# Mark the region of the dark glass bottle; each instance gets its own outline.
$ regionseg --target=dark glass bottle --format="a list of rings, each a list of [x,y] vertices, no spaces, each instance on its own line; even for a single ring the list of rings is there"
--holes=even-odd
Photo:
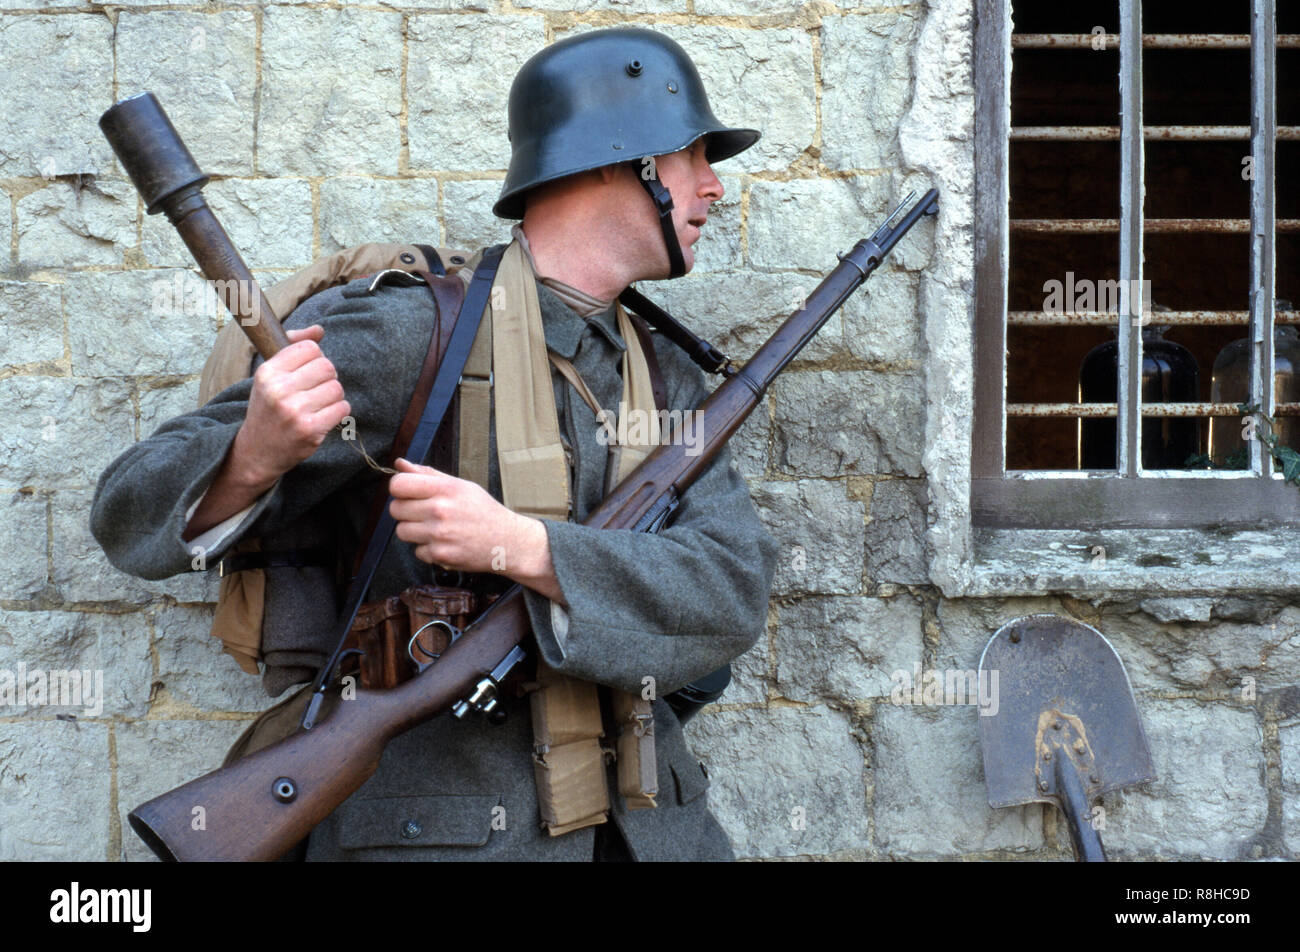
[[[1193,402],[1199,399],[1199,374],[1195,359],[1187,348],[1162,336],[1169,328],[1146,325],[1142,330],[1142,403]],[[1144,417],[1142,424],[1142,468],[1147,469],[1183,469],[1189,456],[1200,453],[1200,419],[1192,417]],[[1117,401],[1118,365],[1118,340],[1111,340],[1096,347],[1085,356],[1079,374],[1079,403],[1111,403]],[[1079,419],[1079,468],[1085,470],[1114,470],[1117,465],[1117,418],[1086,417]]]
[[[1216,359],[1212,372],[1211,401],[1218,403],[1249,403],[1250,366],[1253,347],[1250,338],[1241,338],[1225,346]],[[1300,336],[1294,326],[1278,325],[1274,332],[1274,396],[1277,403],[1300,401]],[[1239,469],[1248,466],[1241,458],[1245,445],[1241,436],[1243,429],[1242,415],[1229,417],[1213,417],[1210,421],[1208,452],[1216,465],[1225,466],[1228,458],[1241,461]],[[1281,445],[1300,449],[1300,417],[1280,417],[1275,420],[1275,433]],[[1278,301],[1278,311],[1290,310],[1289,302]]]

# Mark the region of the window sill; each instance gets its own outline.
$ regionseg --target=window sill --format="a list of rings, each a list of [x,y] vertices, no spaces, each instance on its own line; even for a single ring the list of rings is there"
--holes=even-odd
[[[957,578],[936,580],[946,595],[973,597],[1031,595],[1055,593],[1083,596],[1120,591],[1175,595],[1194,593],[1300,593],[1300,528],[1286,527],[1265,530],[1195,529],[1016,529],[972,527],[973,560],[963,565]]]

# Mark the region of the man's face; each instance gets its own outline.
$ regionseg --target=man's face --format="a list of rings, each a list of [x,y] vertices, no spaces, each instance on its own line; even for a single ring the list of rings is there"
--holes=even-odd
[[[693,246],[700,236],[712,203],[720,200],[725,192],[706,157],[706,137],[701,137],[684,150],[654,157],[654,169],[661,181],[671,191],[674,207],[672,214],[687,273],[693,268],[695,258]],[[659,234],[659,244],[664,263],[664,277],[668,274],[667,250],[662,250],[662,239],[656,215],[651,204],[651,217],[654,222],[652,234]]]

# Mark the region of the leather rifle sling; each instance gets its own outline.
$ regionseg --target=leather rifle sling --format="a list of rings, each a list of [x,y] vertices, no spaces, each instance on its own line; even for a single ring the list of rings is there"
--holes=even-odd
[[[630,286],[619,294],[619,301],[632,311],[644,322],[652,326],[686,353],[697,366],[709,373],[731,376],[734,372],[731,360],[709,342],[697,336],[668,313],[649,300],[637,290]]]
[[[459,384],[462,369],[467,360],[489,299],[491,289],[504,248],[495,246],[485,251],[466,292],[460,315],[451,333],[446,354],[438,371],[419,423],[407,449],[408,459],[424,461]],[[360,570],[353,576],[337,627],[336,645],[330,657],[319,671],[312,687],[312,697],[301,723],[303,730],[312,729],[320,712],[326,687],[343,651],[343,646],[383,555],[394,534],[396,525],[389,510],[392,499],[389,495],[376,527],[367,543]]]
[[[418,271],[434,296],[436,307],[435,324],[420,374],[409,404],[395,437],[387,462],[390,466],[397,458],[405,456],[433,387],[434,379],[447,351],[450,337],[464,300],[465,284],[459,278],[437,277],[426,271]],[[368,540],[373,534],[382,513],[381,507],[387,496],[382,483],[377,489],[361,539]],[[366,545],[358,545],[352,568],[353,576],[359,573]],[[454,405],[439,433],[441,443],[445,437],[445,431],[454,424]]]

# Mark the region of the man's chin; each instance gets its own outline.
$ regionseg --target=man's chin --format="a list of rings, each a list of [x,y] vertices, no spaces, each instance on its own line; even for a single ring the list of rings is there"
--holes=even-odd
[[[695,262],[694,241],[692,241],[688,244],[680,244],[682,254],[684,270],[684,274],[688,274],[692,271]]]
[[[648,278],[648,280],[669,280],[672,276],[671,264],[665,256],[662,266],[653,277]],[[684,269],[683,274],[688,274],[693,270],[694,264],[694,255],[693,250],[689,247],[683,247],[682,252]]]

